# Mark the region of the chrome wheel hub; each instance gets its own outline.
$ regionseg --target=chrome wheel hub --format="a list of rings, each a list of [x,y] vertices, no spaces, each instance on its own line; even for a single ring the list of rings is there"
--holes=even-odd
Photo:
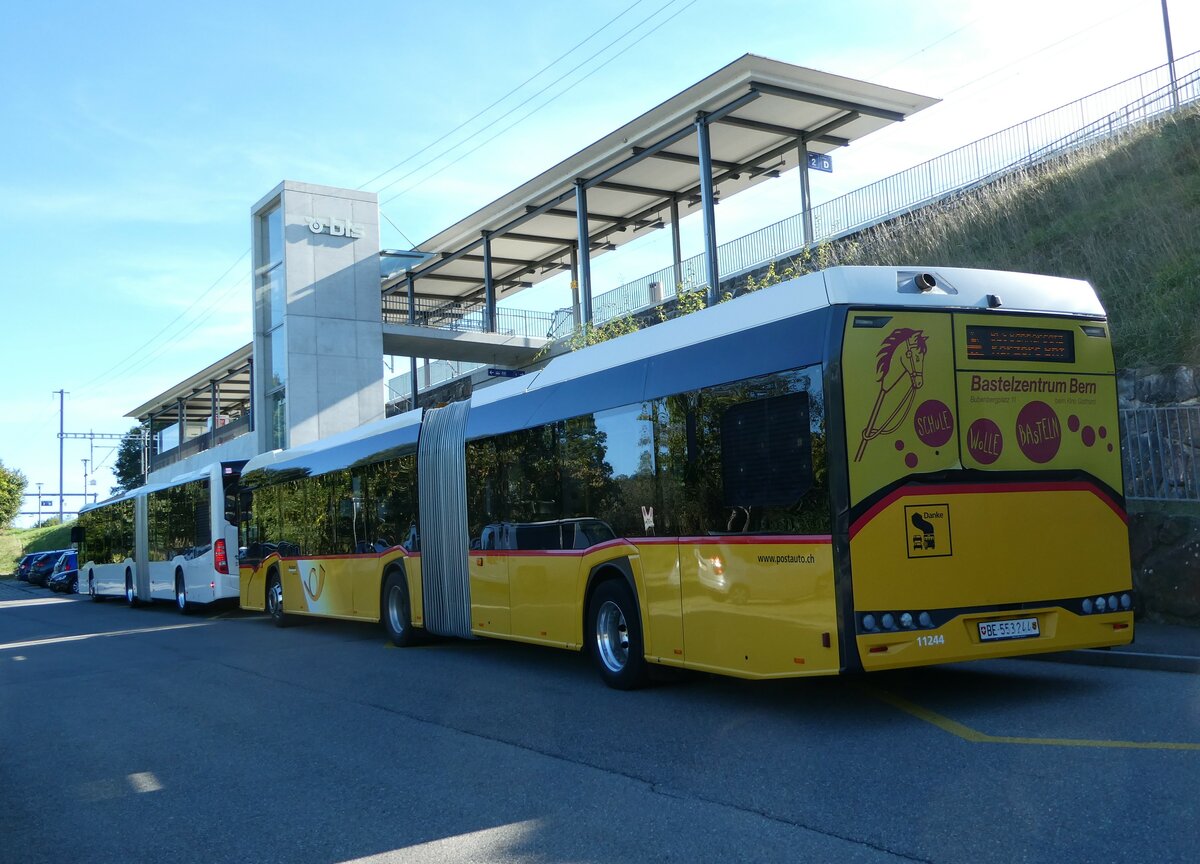
[[[606,601],[599,610],[596,621],[596,643],[600,658],[606,668],[613,672],[619,672],[625,668],[629,655],[629,636],[627,623],[624,614],[618,605],[611,601]]]
[[[387,595],[387,610],[389,623],[393,632],[398,634],[403,633],[406,628],[406,624],[403,606],[403,594],[399,586],[393,585]]]

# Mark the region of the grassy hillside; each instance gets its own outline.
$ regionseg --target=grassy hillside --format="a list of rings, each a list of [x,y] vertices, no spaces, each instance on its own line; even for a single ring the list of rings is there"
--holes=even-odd
[[[71,520],[62,525],[31,529],[0,531],[0,575],[10,575],[15,572],[16,561],[24,554],[31,552],[68,548],[70,544],[70,530],[75,520]]]
[[[1121,368],[1176,364],[1200,364],[1200,121],[1200,112],[1193,109],[1119,138],[1061,158],[833,244],[830,251],[837,264],[920,264],[1017,270],[1086,279],[1097,287],[1111,320],[1117,364]]]

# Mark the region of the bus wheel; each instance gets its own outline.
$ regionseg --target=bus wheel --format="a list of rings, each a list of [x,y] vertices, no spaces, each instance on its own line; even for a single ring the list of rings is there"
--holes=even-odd
[[[268,578],[266,593],[266,608],[274,623],[278,627],[285,627],[289,624],[288,616],[284,613],[282,588],[278,571],[273,569]]]
[[[603,679],[610,687],[625,690],[636,689],[645,683],[647,672],[640,623],[631,591],[623,580],[612,579],[597,586],[591,597],[588,616],[591,652]]]
[[[138,600],[131,572],[127,569],[125,583],[125,597],[127,604],[131,607],[135,607],[139,605],[139,600]]]
[[[393,569],[388,573],[383,593],[382,618],[385,628],[392,643],[398,647],[407,647],[413,645],[417,640],[415,629],[411,623],[410,603],[406,578],[401,571]]]
[[[94,602],[100,602],[104,599],[101,595],[97,593],[94,582],[94,574],[89,570],[88,585],[88,592]]]
[[[177,571],[175,578],[175,590],[177,607],[181,614],[188,615],[191,610],[187,599],[186,586],[182,572]]]

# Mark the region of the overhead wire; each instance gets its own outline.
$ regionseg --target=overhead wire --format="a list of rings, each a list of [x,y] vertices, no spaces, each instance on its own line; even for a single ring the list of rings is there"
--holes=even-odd
[[[693,5],[698,0],[691,0],[672,14],[575,81],[510,124],[497,131],[474,147],[435,171],[382,202],[381,207],[394,201],[466,158],[559,98],[595,74]],[[671,0],[617,39],[610,43],[577,66],[518,105],[497,120],[502,120],[586,64],[678,0]],[[488,129],[481,130],[456,146],[460,146]],[[406,177],[416,173],[419,168],[409,173]],[[435,159],[424,164],[422,168],[432,163]]]
[[[1041,54],[1045,53],[1098,28],[1121,16],[1128,14],[1131,10],[1127,7],[1090,25],[1074,32],[1058,40],[1019,57],[986,73],[947,91],[943,96],[948,97],[967,89],[983,81]]]
[[[177,338],[168,331],[178,322],[194,310],[249,254],[250,250],[246,249],[208,288],[198,294],[192,303],[167,324],[158,330],[156,334],[134,349],[121,360],[82,385],[77,385],[79,390],[87,390],[99,382],[105,380],[118,371],[127,372],[126,365],[138,359],[140,353],[161,339]]]
[[[599,50],[564,73],[492,121],[492,125],[483,127],[425,162],[376,190],[377,194],[416,174],[425,168],[435,163],[440,159],[449,155],[455,150],[494,128],[494,124],[505,119],[575,72],[633,32],[668,7],[680,0],[669,0],[660,7]],[[551,101],[550,100],[525,116],[535,113]],[[592,70],[594,72],[584,76],[580,81],[584,80],[598,70]],[[485,139],[484,144],[498,136],[493,135],[492,137]],[[564,90],[565,92],[581,82],[577,82]],[[450,165],[455,164],[461,160],[455,159]],[[429,176],[436,176],[440,170]],[[512,124],[504,129],[512,128]],[[410,189],[420,184],[414,184]],[[399,196],[394,196],[389,202]],[[469,152],[475,152],[476,148]],[[693,4],[688,2],[688,6]]]
[[[134,365],[124,371],[124,374],[131,374],[140,371],[153,361],[176,346],[177,341],[190,335],[207,322],[205,315],[224,303],[227,297],[231,297],[235,291],[243,291],[246,287],[245,282],[234,282],[218,293],[208,297],[209,302],[199,310],[197,316],[190,322],[171,336],[172,340],[161,345]]]
[[[496,107],[557,64],[562,60],[610,26],[645,0],[636,0],[603,25],[555,59],[489,105],[427,145],[386,170],[355,188],[361,189],[413,160]]]

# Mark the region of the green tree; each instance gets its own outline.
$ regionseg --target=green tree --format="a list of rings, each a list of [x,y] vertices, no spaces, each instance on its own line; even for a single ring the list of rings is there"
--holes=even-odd
[[[109,491],[112,495],[139,487],[145,483],[145,475],[142,469],[143,430],[141,426],[135,426],[121,439],[113,472],[119,484]]]
[[[0,460],[0,528],[8,528],[20,511],[27,480],[24,474],[20,470],[6,468]]]

